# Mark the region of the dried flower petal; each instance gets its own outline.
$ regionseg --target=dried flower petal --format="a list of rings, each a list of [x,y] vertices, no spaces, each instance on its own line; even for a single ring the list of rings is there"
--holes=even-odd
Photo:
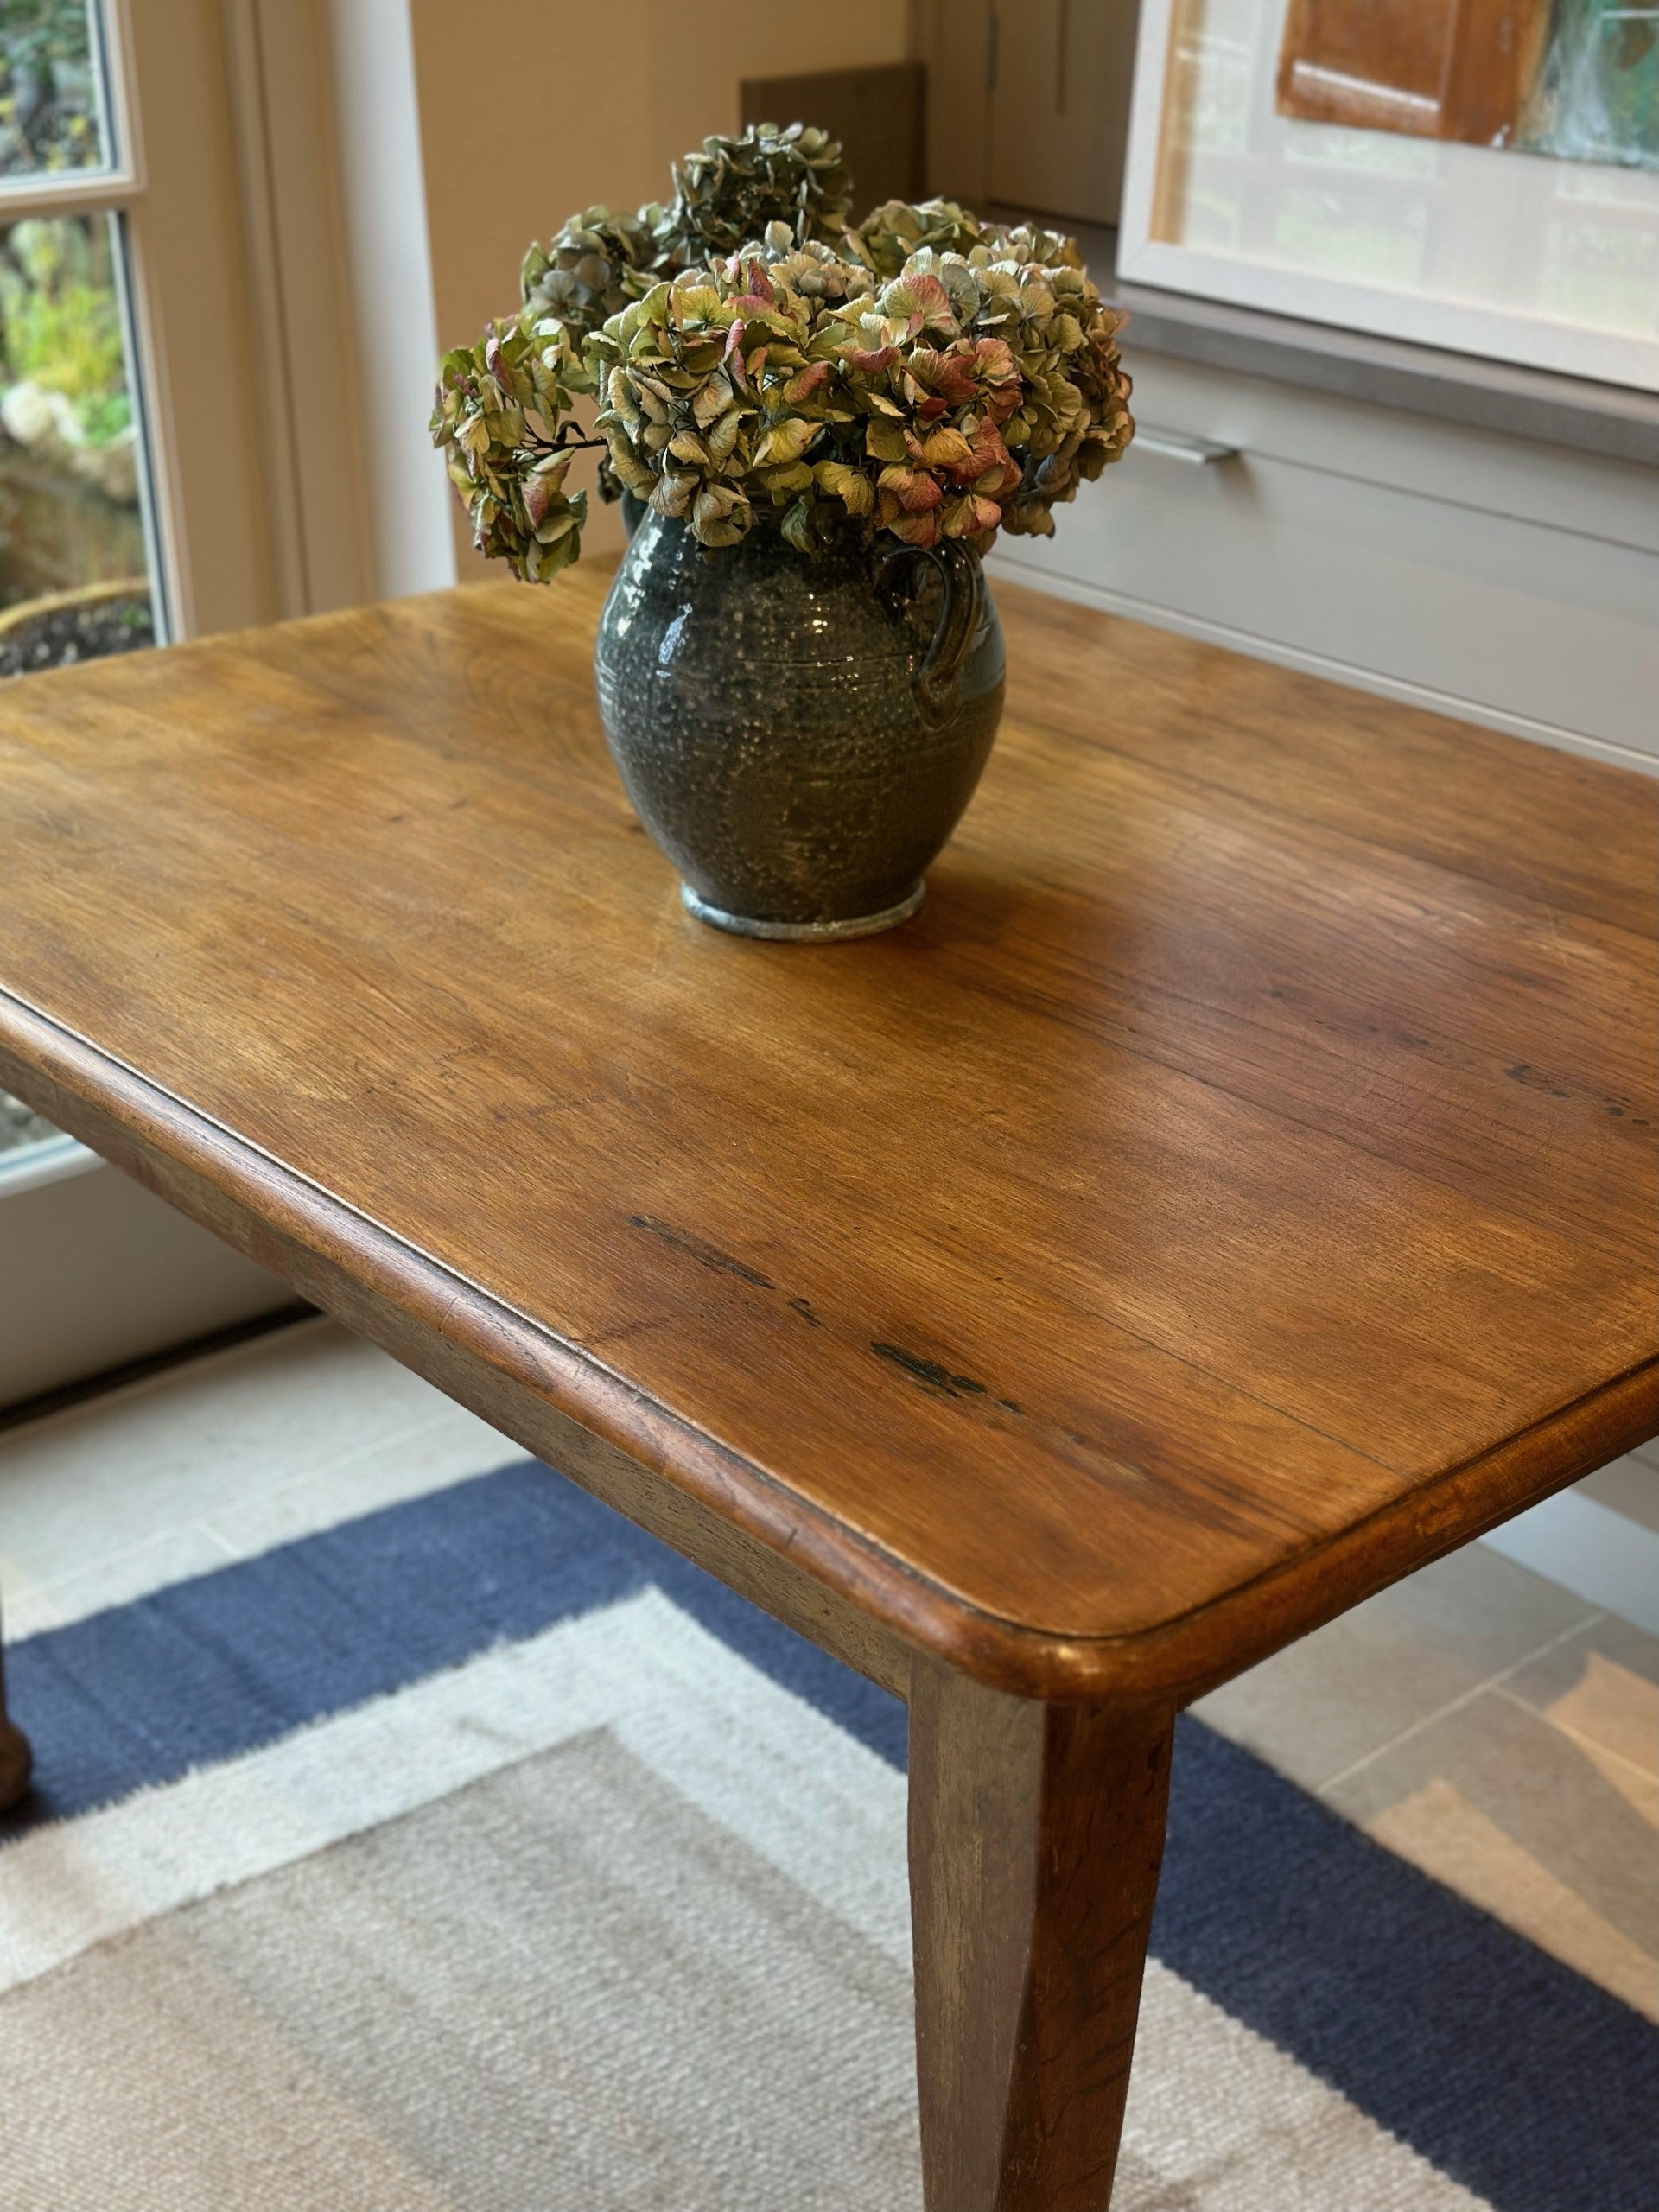
[[[576,404],[601,394],[601,488],[634,492],[712,548],[735,543],[765,515],[802,554],[882,532],[924,547],[948,537],[985,549],[999,530],[1046,535],[1055,507],[1122,454],[1133,435],[1128,382],[1116,352],[1120,317],[1101,302],[1072,241],[1031,226],[985,226],[951,202],[888,203],[846,231],[849,195],[838,146],[815,130],[765,125],[706,143],[677,168],[675,201],[626,216],[590,207],[525,257],[524,312],[444,360],[432,428],[484,550],[539,580],[576,556],[584,499],[565,490]]]

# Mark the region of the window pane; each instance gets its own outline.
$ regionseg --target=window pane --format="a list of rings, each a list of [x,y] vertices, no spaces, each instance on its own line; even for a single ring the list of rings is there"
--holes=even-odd
[[[24,219],[0,228],[0,677],[15,676],[150,645],[156,636],[142,490],[143,460],[122,301],[119,218],[88,215]]]
[[[110,136],[101,83],[101,54],[92,18],[93,0],[0,0],[0,177],[17,177],[101,168],[111,165]]]

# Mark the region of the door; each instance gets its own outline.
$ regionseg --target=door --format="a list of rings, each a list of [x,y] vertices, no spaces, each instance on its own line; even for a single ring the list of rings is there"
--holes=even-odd
[[[910,0],[913,49],[926,63],[928,164],[930,189],[977,208],[1015,209],[1056,219],[1060,224],[1115,226],[1118,221],[1140,0]]]
[[[1079,222],[1113,226],[1118,221],[1139,0],[1000,0],[992,15],[988,137],[989,197],[995,202]]]
[[[0,744],[7,685],[80,660],[270,619],[280,611],[277,551],[260,519],[272,512],[243,227],[225,17],[211,0],[0,0]],[[0,1408],[287,1302],[286,1290],[67,1138],[0,1095]],[[3,972],[4,889],[0,885],[0,973]]]

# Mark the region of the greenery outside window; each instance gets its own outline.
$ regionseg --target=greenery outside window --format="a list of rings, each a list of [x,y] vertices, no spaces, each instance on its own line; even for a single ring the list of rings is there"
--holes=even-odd
[[[109,199],[131,179],[111,83],[111,41],[101,0],[0,0],[0,679],[149,645],[165,632],[143,458],[143,414],[129,305],[124,213]]]

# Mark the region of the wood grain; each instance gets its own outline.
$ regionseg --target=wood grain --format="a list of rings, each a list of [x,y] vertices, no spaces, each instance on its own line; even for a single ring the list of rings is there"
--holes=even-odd
[[[1537,77],[1554,12],[1547,0],[1293,0],[1287,15],[1277,76],[1277,105],[1281,113],[1307,120],[1495,146],[1513,143]]]
[[[918,1661],[910,1700],[910,1853],[925,2193],[928,2212],[1104,2212],[1111,2194],[1164,1835],[1173,1718],[1166,1710],[1043,1705],[1006,1696],[925,1660]]]
[[[682,916],[670,873],[632,820],[601,747],[588,662],[602,578],[580,572],[545,594],[489,585],[36,679],[0,701],[0,1080],[162,1186],[187,1164],[219,1226],[251,1249],[279,1215],[289,1278],[391,1340],[512,1430],[554,1414],[874,1624],[872,1670],[893,1671],[887,1635],[1007,1689],[1092,1701],[1121,1691],[1186,1696],[1659,1428],[1659,1372],[1648,1262],[1656,1215],[1652,785],[1030,594],[1002,590],[1012,709],[989,772],[917,922],[886,938],[806,951],[718,938]]]
[[[783,1509],[762,1523],[768,1542],[703,1503],[692,1488],[660,1478],[664,1463],[690,1457],[696,1443],[665,1416],[640,1423],[626,1452],[561,1411],[559,1397],[580,1388],[584,1378],[534,1326],[442,1270],[185,1109],[127,1070],[109,1066],[77,1041],[20,1010],[16,1025],[33,1036],[32,1077],[52,1119],[125,1172],[498,1428],[820,1647],[900,1697],[908,1693],[910,1648],[838,1586],[791,1556],[791,1521]],[[849,1553],[840,1580],[856,1590],[860,1557]],[[707,1488],[719,1495],[719,1461],[709,1459]]]

